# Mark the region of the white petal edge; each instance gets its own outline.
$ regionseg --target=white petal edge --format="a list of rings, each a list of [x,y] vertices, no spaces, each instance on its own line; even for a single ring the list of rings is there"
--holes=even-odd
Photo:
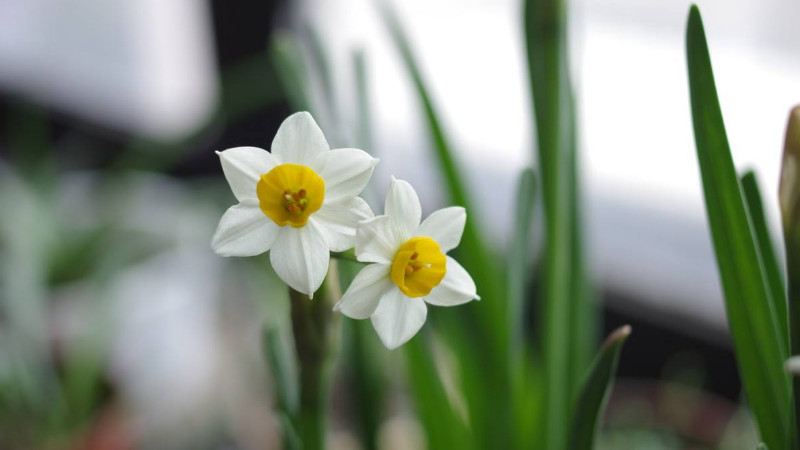
[[[334,252],[340,252],[354,247],[356,242],[356,232],[359,222],[373,218],[373,213],[366,202],[361,197],[351,197],[334,202],[323,204],[320,210],[312,214],[308,221],[314,221],[318,229],[322,234],[328,248]]]
[[[463,207],[454,206],[442,209],[436,211],[426,218],[413,234],[417,236],[426,236],[430,237],[438,243],[442,252],[446,253],[456,247],[457,247],[462,237],[466,220],[466,213]]]
[[[378,161],[362,150],[350,148],[332,150],[319,154],[311,168],[325,180],[325,203],[356,196],[362,192],[369,180]]]
[[[360,222],[357,228],[355,244],[355,253],[358,260],[362,262],[387,263],[391,263],[398,249],[409,237],[403,234],[401,230],[397,226],[388,216],[383,215]]]
[[[299,112],[290,116],[281,124],[271,145],[272,152],[282,163],[290,163],[303,165],[311,167],[319,154],[329,151],[329,146],[322,131],[309,112]]]
[[[220,152],[216,152],[220,158],[223,171],[228,182],[234,194],[239,201],[250,199],[257,199],[256,187],[261,175],[268,172],[280,163],[275,157],[264,149],[253,147],[236,147]]]
[[[472,300],[481,300],[476,291],[476,286],[473,279],[465,269],[456,261],[452,257],[446,256],[446,273],[439,285],[432,289],[428,296],[424,297],[425,301],[433,305],[440,306],[454,306],[466,303]]]
[[[270,252],[270,261],[275,271],[282,280],[292,288],[313,298],[313,294],[321,285],[327,273],[329,262],[329,251],[321,234],[312,221],[308,221],[305,226],[298,228],[283,226]]]
[[[381,298],[391,289],[397,289],[389,277],[390,265],[386,264],[370,264],[363,268],[355,277],[347,290],[334,307],[334,311],[339,311],[346,316],[355,319],[367,319],[375,312]]]
[[[409,236],[415,231],[420,224],[421,216],[421,206],[417,195],[414,189],[408,182],[392,177],[391,184],[387,193],[384,210],[384,214],[390,217],[405,234]]]
[[[425,322],[427,314],[427,307],[422,299],[406,297],[399,289],[391,289],[381,299],[379,304],[371,318],[374,327],[384,345],[390,349],[395,349],[409,340],[419,331]]]
[[[258,204],[247,202],[230,207],[223,215],[212,239],[212,247],[215,252],[223,256],[254,256],[268,251],[274,243],[281,229],[259,209]]]

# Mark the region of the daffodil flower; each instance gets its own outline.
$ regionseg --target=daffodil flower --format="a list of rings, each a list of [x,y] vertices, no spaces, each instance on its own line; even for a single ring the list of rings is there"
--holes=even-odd
[[[213,250],[222,256],[251,256],[270,251],[270,261],[279,277],[293,289],[311,296],[319,288],[327,273],[330,251],[339,252],[354,247],[358,221],[372,218],[373,214],[365,201],[357,196],[365,187],[377,161],[362,150],[348,148],[331,150],[321,130],[308,112],[300,112],[288,117],[281,125],[272,143],[271,152],[255,147],[236,147],[218,153],[226,179],[239,203],[228,209],[222,217],[212,241]]]
[[[466,217],[464,207],[450,207],[436,211],[420,224],[421,208],[416,192],[407,182],[393,179],[385,202],[384,215],[361,222],[357,228],[355,253],[358,260],[371,263],[359,272],[334,309],[354,319],[371,318],[374,327],[386,347],[393,349],[403,344],[416,334],[425,322],[427,314],[427,303],[439,306],[455,306],[478,298],[474,281],[464,268],[446,253],[457,246],[463,233]]]

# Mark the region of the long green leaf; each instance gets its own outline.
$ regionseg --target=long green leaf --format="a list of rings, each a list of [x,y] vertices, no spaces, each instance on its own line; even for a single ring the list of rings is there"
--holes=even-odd
[[[788,428],[790,395],[788,377],[780,370],[788,355],[786,341],[780,337],[780,328],[766,278],[759,261],[754,233],[748,218],[739,183],[731,156],[718,99],[701,16],[696,6],[692,6],[689,13],[686,36],[689,83],[695,139],[705,195],[706,208],[724,295],[729,324],[735,347],[737,360],[743,383],[763,441],[774,449],[789,449],[789,432]]]
[[[460,378],[468,405],[469,421],[479,447],[507,448],[512,437],[510,411],[511,382],[507,357],[508,318],[499,261],[489,250],[484,243],[465,184],[461,175],[451,146],[408,41],[397,17],[387,1],[377,0],[381,15],[404,65],[411,76],[416,93],[422,105],[434,152],[452,203],[466,207],[469,216],[460,246],[455,251],[458,259],[474,279],[483,300],[460,307],[459,315],[450,314],[439,322],[446,342],[454,348],[462,348],[465,342],[470,342],[469,350],[455,352],[460,360]],[[473,370],[491,366],[492,370]]]
[[[790,350],[793,357],[790,361],[795,361],[800,352],[800,107],[795,107],[790,114],[786,134],[781,172],[779,196],[781,209],[788,284],[788,307],[790,338]],[[800,400],[800,379],[795,376],[792,381],[792,391],[794,410],[794,439],[795,449],[800,448]]]
[[[583,385],[573,414],[572,427],[570,431],[570,444],[568,448],[572,450],[591,450],[594,446],[594,442],[601,416],[604,410],[612,387],[620,352],[625,341],[631,332],[630,326],[623,326],[612,333],[601,348],[600,353],[595,361],[588,378]]]
[[[780,334],[788,343],[789,339],[788,324],[787,301],[785,285],[772,240],[769,231],[763,206],[761,193],[757,179],[754,172],[749,170],[741,178],[742,190],[755,236],[760,258],[768,283],[774,308],[780,328]]]
[[[292,450],[302,448],[293,420],[296,413],[299,394],[297,390],[297,383],[292,382],[289,368],[291,355],[286,351],[288,344],[284,343],[278,329],[274,327],[269,327],[265,329],[263,338],[265,355],[275,384],[275,393],[278,399],[279,415],[283,429],[283,438],[285,447]]]
[[[296,110],[309,110],[313,106],[308,93],[308,81],[304,64],[300,57],[302,53],[298,44],[293,36],[287,32],[281,32],[275,34],[270,42],[269,54],[276,72],[277,78],[291,107]]]
[[[427,448],[434,449],[468,449],[476,447],[474,442],[466,425],[456,412],[448,396],[435,364],[430,343],[424,334],[420,334],[404,345],[409,380],[417,413],[425,428],[428,442]]]
[[[547,386],[545,398],[546,435],[542,447],[561,450],[566,445],[571,403],[579,388],[580,378],[588,366],[593,339],[594,315],[588,297],[589,290],[583,259],[576,149],[574,107],[568,70],[566,35],[566,3],[562,0],[525,0],[524,23],[530,82],[537,133],[539,168],[545,217],[543,278],[541,283],[543,306],[542,320],[544,364],[547,371]]]
[[[507,287],[508,303],[510,343],[509,349],[512,353],[510,359],[522,359],[521,354],[523,339],[525,290],[530,272],[530,240],[536,189],[536,178],[532,169],[528,168],[522,171],[518,183],[515,207],[514,227],[508,252],[507,273]]]

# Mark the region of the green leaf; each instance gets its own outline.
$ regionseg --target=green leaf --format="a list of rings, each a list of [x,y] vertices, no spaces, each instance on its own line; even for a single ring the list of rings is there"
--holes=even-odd
[[[307,92],[308,81],[306,75],[307,71],[301,58],[302,52],[299,45],[289,32],[277,32],[270,42],[269,54],[276,72],[277,78],[290,105],[295,111],[311,110],[311,100]]]
[[[757,446],[757,450],[768,450],[767,444],[761,443]]]
[[[704,189],[706,208],[724,295],[729,324],[734,343],[738,365],[746,392],[762,438],[771,448],[782,449],[789,448],[789,380],[782,370],[783,362],[789,357],[786,342],[780,335],[780,327],[766,276],[759,262],[755,234],[750,224],[729,148],[717,94],[701,16],[696,6],[692,6],[689,13],[686,36],[689,83],[695,139]]]
[[[386,1],[377,1],[384,22],[410,76],[423,109],[435,156],[452,203],[465,207],[468,217],[460,247],[453,251],[460,262],[475,280],[479,294],[484,300],[465,305],[438,322],[445,341],[455,349],[467,348],[455,352],[459,359],[460,377],[468,406],[469,419],[478,447],[508,447],[512,438],[510,413],[511,383],[508,356],[508,313],[498,258],[487,248],[477,222],[476,215],[455,158],[455,153],[443,126],[405,34],[394,12]],[[491,366],[492,370],[473,370]]]
[[[511,359],[521,359],[521,351],[523,347],[524,309],[525,293],[531,266],[530,261],[530,241],[536,189],[536,178],[532,169],[528,168],[521,172],[517,188],[513,234],[508,252],[507,273],[507,287],[508,303],[510,343]]]
[[[587,379],[584,383],[579,395],[573,416],[569,448],[573,450],[589,450],[594,448],[594,441],[599,426],[600,418],[605,408],[612,387],[620,352],[625,341],[631,332],[630,326],[624,326],[611,333],[603,345],[596,359]]]
[[[761,193],[757,179],[754,172],[749,170],[740,178],[745,201],[755,236],[761,262],[766,275],[773,302],[773,306],[780,328],[781,336],[788,342],[789,337],[788,326],[787,300],[784,280],[770,235],[763,206]]]
[[[580,378],[589,364],[593,347],[595,315],[590,301],[590,289],[583,256],[575,131],[575,114],[566,53],[566,3],[562,0],[525,0],[524,23],[532,101],[536,122],[541,193],[544,209],[544,260],[541,286],[543,303],[542,321],[544,365],[547,371],[547,386],[545,398],[546,433],[542,447],[561,450],[566,445],[571,403],[579,388]]]
[[[790,338],[790,353],[795,356],[790,360],[795,361],[800,351],[800,206],[800,159],[800,107],[795,107],[790,114],[786,134],[780,181],[779,197],[781,209],[785,252],[786,256],[788,288],[788,307]],[[794,438],[795,448],[800,448],[800,390],[800,379],[795,376],[792,381],[794,412]]]
[[[459,417],[450,400],[435,364],[430,342],[426,342],[424,333],[420,333],[403,346],[405,353],[408,377],[417,413],[426,431],[428,443],[427,448],[436,449],[468,449],[477,447],[464,421]]]

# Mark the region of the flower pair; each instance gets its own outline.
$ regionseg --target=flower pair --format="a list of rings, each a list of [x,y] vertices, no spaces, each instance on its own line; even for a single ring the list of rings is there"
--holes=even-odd
[[[365,201],[358,196],[367,184],[377,160],[358,149],[330,149],[322,132],[309,113],[301,112],[286,118],[273,140],[271,153],[255,147],[238,147],[219,152],[224,173],[239,203],[226,211],[212,240],[212,249],[224,256],[253,256],[269,250],[271,263],[278,276],[293,289],[311,296],[323,282],[328,269],[330,251],[340,252],[354,247],[357,259],[368,264],[356,277],[335,308],[351,318],[362,319],[370,317],[384,345],[395,348],[410,339],[424,324],[427,313],[426,303],[443,306],[453,306],[478,298],[474,282],[466,271],[445,253],[459,244],[467,215],[462,207],[452,207],[437,211],[421,223],[421,209],[416,193],[408,183],[393,179],[386,201],[384,215],[375,217]]]

